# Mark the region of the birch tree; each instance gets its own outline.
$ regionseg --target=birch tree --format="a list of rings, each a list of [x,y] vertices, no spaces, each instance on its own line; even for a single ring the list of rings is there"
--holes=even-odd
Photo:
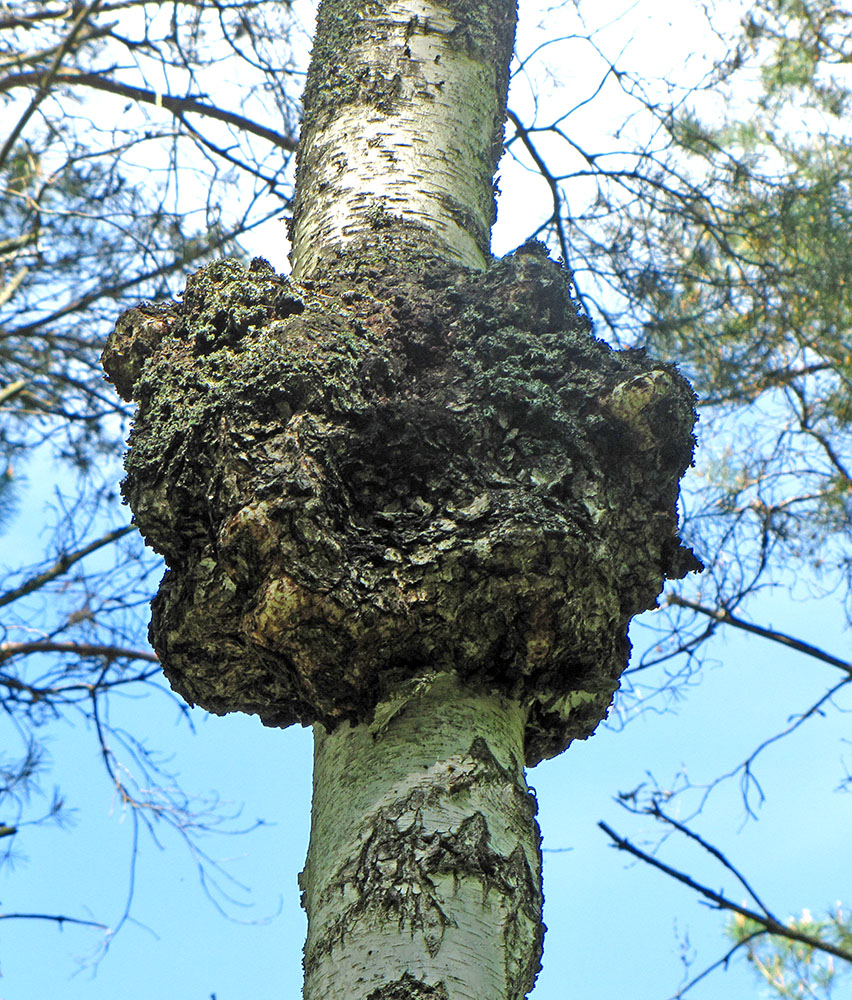
[[[286,169],[297,115],[288,4],[239,0],[187,4],[148,0],[45,4],[0,2],[0,100],[5,108],[0,178],[5,193],[0,308],[0,516],[3,588],[0,656],[3,708],[21,736],[21,759],[4,762],[0,864],[29,849],[33,824],[63,815],[59,793],[42,812],[29,794],[42,783],[50,759],[40,752],[50,723],[90,722],[108,781],[136,824],[172,823],[187,837],[210,821],[144,751],[144,723],[123,735],[105,724],[111,691],[161,689],[157,659],[142,640],[140,606],[147,603],[158,561],[140,562],[137,535],[115,503],[111,455],[118,450],[123,407],[103,386],[95,359],[117,311],[142,296],[169,296],[178,275],[215,253],[241,253],[237,239],[264,218],[290,211],[291,175]],[[552,188],[553,215],[528,224],[575,265],[584,297],[615,344],[641,344],[686,366],[702,398],[704,503],[691,498],[688,531],[711,569],[668,595],[669,611],[645,620],[653,638],[621,679],[621,711],[698,678],[705,640],[736,628],[801,652],[804,673],[824,662],[843,673],[791,720],[782,710],[779,736],[816,723],[850,679],[847,659],[772,627],[749,601],[765,584],[813,574],[822,590],[843,592],[849,577],[849,301],[844,236],[849,224],[847,115],[848,14],[828,0],[764,0],[750,7],[727,55],[707,79],[726,107],[724,122],[697,113],[669,74],[670,100],[647,88],[617,44],[607,61],[598,26],[581,24],[552,60],[553,76],[544,90],[539,71],[533,111],[515,104],[506,146],[515,155],[520,147]],[[13,514],[26,489],[23,466],[35,448],[50,448],[59,468],[80,470],[67,510],[49,535],[19,540]],[[659,125],[648,145],[581,130],[577,107],[607,107],[606,79],[632,94]],[[742,777],[746,809],[762,796],[753,767],[776,744],[754,729],[756,748],[729,774]],[[171,312],[145,307],[122,322],[156,341]],[[552,121],[549,89],[561,80],[569,97]],[[599,50],[602,77],[579,67],[586,47]],[[790,134],[790,109],[805,109],[808,127]],[[660,808],[654,790],[636,808],[644,820]],[[789,952],[760,952],[761,968],[773,970]],[[744,449],[742,421],[727,419],[736,408],[756,431]],[[19,879],[27,906],[36,899],[39,882]],[[583,202],[581,178],[594,176],[597,195]],[[238,195],[240,175],[256,184],[247,200]],[[717,32],[693,33],[701,53]],[[360,188],[351,184],[338,203],[356,202]],[[111,512],[96,531],[92,509]],[[96,570],[92,562],[112,551],[111,564]],[[530,71],[523,52],[515,72]],[[637,35],[632,51],[648,52]]]
[[[305,998],[521,998],[534,987],[543,940],[540,839],[524,769],[590,734],[606,712],[630,653],[626,629],[633,615],[653,605],[664,581],[700,567],[677,535],[677,482],[692,459],[693,393],[674,368],[635,351],[616,353],[595,338],[571,291],[570,275],[535,242],[502,260],[491,259],[489,244],[516,14],[514,0],[432,3],[427,0],[322,0],[306,90],[291,233],[293,276],[282,278],[263,260],[214,262],[189,278],[182,300],[132,309],[120,317],[103,359],[117,390],[138,404],[123,489],[143,534],[169,566],[153,605],[151,639],[175,691],[212,712],[255,712],[267,726],[314,725],[315,752],[311,842],[301,883],[307,918]]]

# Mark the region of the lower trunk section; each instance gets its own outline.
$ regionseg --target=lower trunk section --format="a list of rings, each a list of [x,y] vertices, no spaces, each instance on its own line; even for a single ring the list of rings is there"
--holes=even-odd
[[[540,848],[535,799],[526,784],[523,769],[524,711],[502,696],[467,690],[449,673],[407,681],[377,707],[372,724],[339,726],[332,734],[316,725],[311,840],[301,883],[309,924],[305,955],[305,1000],[521,1000],[532,988],[539,968],[543,935]]]

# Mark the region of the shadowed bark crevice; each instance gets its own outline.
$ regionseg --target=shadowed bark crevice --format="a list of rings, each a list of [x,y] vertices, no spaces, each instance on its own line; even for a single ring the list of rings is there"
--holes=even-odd
[[[448,1000],[448,995],[442,983],[433,986],[419,981],[406,972],[400,979],[387,984],[371,993],[366,1000]]]

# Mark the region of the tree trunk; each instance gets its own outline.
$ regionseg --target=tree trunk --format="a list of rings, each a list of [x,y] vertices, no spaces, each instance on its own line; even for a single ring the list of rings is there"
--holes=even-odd
[[[294,277],[309,276],[332,247],[352,245],[372,238],[377,230],[402,226],[445,259],[482,269],[488,257],[495,210],[493,177],[502,149],[509,62],[514,44],[515,0],[384,0],[365,3],[354,0],[325,0],[319,6],[313,54],[304,97],[305,113],[298,154],[297,188],[292,231]]]
[[[595,338],[572,297],[570,275],[533,242],[497,262],[488,253],[515,15],[514,0],[322,0],[306,94],[292,235],[295,280],[284,279],[263,260],[215,262],[189,278],[182,302],[127,311],[108,342],[103,363],[124,397],[138,401],[122,487],[142,532],[170,566],[153,603],[151,638],[174,690],[212,712],[255,712],[266,725],[314,724],[316,740],[312,837],[302,883],[309,926],[305,957],[305,1000],[521,1000],[535,983],[542,943],[539,835],[523,769],[591,734],[608,709],[629,655],[629,619],[654,603],[666,575],[675,579],[700,565],[677,535],[677,482],[693,457],[694,395],[674,369],[635,352],[614,352]]]
[[[328,735],[320,725],[315,728],[314,791],[310,848],[301,881],[310,924],[305,952],[305,1000],[365,1000],[369,998],[436,997],[463,1000],[504,1000],[526,996],[538,972],[542,938],[539,833],[535,817],[537,805],[525,782],[523,767],[524,720],[520,706],[499,696],[470,692],[449,674],[440,674],[430,682],[411,682],[392,700],[379,704],[373,723],[340,727]]]
[[[339,727],[331,733],[316,725],[311,845],[301,881],[309,923],[305,963],[305,1000],[430,997],[446,1000],[515,1000],[532,989],[539,968],[543,934],[540,850],[535,801],[523,778],[525,710],[501,696],[467,689],[448,673],[404,682],[375,711],[373,723]],[[310,276],[332,252],[396,239],[472,268],[485,268],[495,213],[493,178],[502,147],[509,60],[514,42],[515,0],[438,4],[423,0],[398,0],[365,5],[324,1],[319,9],[299,150],[296,203],[292,228],[294,277]]]

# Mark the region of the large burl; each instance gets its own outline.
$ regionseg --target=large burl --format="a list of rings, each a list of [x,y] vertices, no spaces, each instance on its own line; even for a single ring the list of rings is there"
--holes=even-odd
[[[169,566],[154,602],[150,637],[174,690],[213,713],[254,712],[269,726],[369,720],[375,705],[409,677],[454,670],[467,684],[501,692],[528,707],[525,758],[530,766],[590,733],[606,713],[628,657],[630,617],[654,604],[665,577],[678,578],[700,564],[678,540],[676,510],[678,483],[693,454],[694,393],[673,367],[650,360],[640,351],[615,352],[595,338],[571,295],[568,273],[531,243],[479,273],[402,252],[394,262],[377,255],[341,255],[333,274],[294,285],[259,258],[246,268],[232,259],[210,264],[188,280],[182,303],[132,310],[121,318],[104,352],[104,366],[119,391],[139,404],[127,454],[124,493],[147,540]]]

